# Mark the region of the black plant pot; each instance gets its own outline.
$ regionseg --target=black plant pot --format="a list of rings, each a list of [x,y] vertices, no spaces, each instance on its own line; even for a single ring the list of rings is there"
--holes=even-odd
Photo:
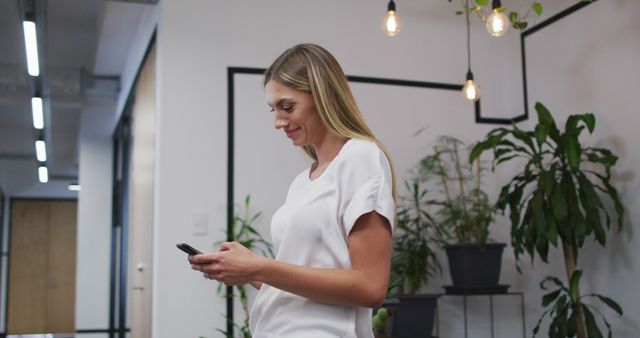
[[[398,296],[399,302],[395,307],[390,325],[391,337],[396,338],[427,338],[432,337],[435,315],[437,307],[437,303],[438,295],[426,295],[408,295]]]
[[[445,246],[449,264],[452,281],[454,287],[470,287],[489,288],[498,286],[501,267],[501,262],[503,250],[507,245],[503,243],[487,243],[482,248],[477,244],[458,244]]]

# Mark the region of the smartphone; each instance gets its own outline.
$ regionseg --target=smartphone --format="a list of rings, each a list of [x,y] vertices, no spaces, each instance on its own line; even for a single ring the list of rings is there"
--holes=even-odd
[[[190,255],[193,255],[202,254],[202,252],[196,249],[185,243],[180,243],[176,245],[178,248],[179,249]]]

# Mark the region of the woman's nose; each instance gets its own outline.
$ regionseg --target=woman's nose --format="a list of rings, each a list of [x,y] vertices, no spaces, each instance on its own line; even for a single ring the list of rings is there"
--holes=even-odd
[[[288,125],[288,121],[283,119],[280,119],[276,118],[275,121],[275,128],[278,129],[286,127]]]

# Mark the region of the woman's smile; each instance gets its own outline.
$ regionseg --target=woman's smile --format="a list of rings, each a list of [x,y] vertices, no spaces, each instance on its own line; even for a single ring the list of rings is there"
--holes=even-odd
[[[292,129],[285,129],[285,132],[288,138],[293,139],[297,138],[298,135],[301,128],[299,126],[298,128]]]

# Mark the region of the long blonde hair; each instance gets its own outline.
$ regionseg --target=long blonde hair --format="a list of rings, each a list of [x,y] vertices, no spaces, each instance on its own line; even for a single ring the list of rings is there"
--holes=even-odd
[[[376,137],[370,129],[362,116],[353,96],[345,75],[337,61],[326,49],[314,44],[299,44],[290,48],[277,58],[265,73],[264,85],[273,80],[295,89],[311,93],[321,121],[328,131],[343,137],[367,140],[376,143],[385,154],[389,162],[392,175],[392,193],[395,202],[397,193],[396,186],[395,171],[389,153],[386,148]],[[318,158],[313,147],[308,145],[302,147],[306,154],[317,162]]]

